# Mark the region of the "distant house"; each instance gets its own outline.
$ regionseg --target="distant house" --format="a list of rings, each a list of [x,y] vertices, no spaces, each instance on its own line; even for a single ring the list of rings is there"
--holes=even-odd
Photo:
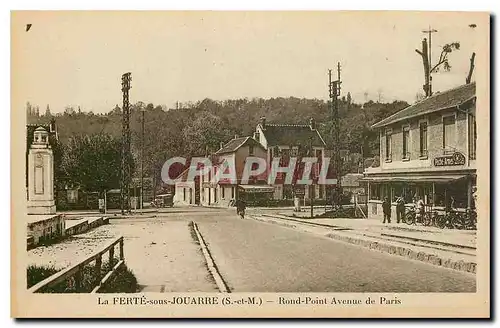
[[[316,127],[315,120],[311,118],[309,124],[273,124],[266,122],[266,118],[262,117],[255,130],[254,137],[266,150],[266,161],[270,170],[273,158],[286,158],[298,156],[303,150],[312,148],[313,156],[318,157],[318,163],[321,163],[325,157],[326,144]],[[285,175],[279,175],[274,184],[274,199],[292,199],[296,193],[302,193],[306,199],[311,198],[310,189],[302,185],[293,186],[285,183]],[[326,198],[326,194],[325,185],[315,185],[313,198],[318,199]],[[317,177],[319,174],[320,164],[313,164],[313,176]]]
[[[354,198],[358,196],[358,202],[360,198],[364,200],[363,196],[365,195],[365,183],[362,182],[364,175],[360,173],[348,173],[342,177],[341,184],[343,193],[351,194],[351,202],[354,203]]]
[[[257,198],[266,197],[272,194],[273,188],[266,185],[267,176],[264,174],[258,177],[250,177],[249,181],[242,181],[246,161],[248,157],[266,158],[266,152],[264,148],[261,144],[251,137],[236,137],[224,144],[222,142],[220,149],[214,153],[212,157],[213,161],[213,167],[209,174],[202,176],[200,182],[202,190],[201,197],[201,203],[205,205],[216,205],[227,206],[231,200],[238,198],[244,197],[248,200],[257,200]],[[224,165],[230,165],[234,168],[235,176],[235,182],[228,179],[219,179],[215,184],[212,178],[218,174],[225,173],[230,173],[229,169]],[[223,173],[219,171],[225,169]]]

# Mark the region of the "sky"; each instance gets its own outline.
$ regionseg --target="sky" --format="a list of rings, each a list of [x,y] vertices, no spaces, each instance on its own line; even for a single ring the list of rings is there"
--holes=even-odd
[[[328,68],[336,69],[337,63],[341,63],[342,96],[350,92],[354,101],[379,100],[386,101],[403,100],[413,103],[424,82],[422,60],[414,50],[421,47],[422,38],[426,36],[422,31],[430,26],[438,31],[432,35],[432,61],[436,64],[442,44],[459,41],[461,49],[448,55],[452,71],[436,73],[433,77],[433,91],[441,91],[463,84],[469,68],[469,59],[473,51],[479,52],[478,37],[490,28],[479,23],[485,21],[480,14],[460,13],[330,12],[60,12],[13,12],[11,24],[12,85],[13,105],[24,107],[27,102],[39,105],[42,113],[49,104],[52,112],[62,112],[66,105],[97,113],[107,112],[122,102],[121,75],[126,72],[132,72],[131,104],[138,101],[174,107],[176,101],[193,102],[207,98],[218,100],[260,97],[298,97],[328,99]],[[25,32],[27,23],[32,24],[29,31]]]

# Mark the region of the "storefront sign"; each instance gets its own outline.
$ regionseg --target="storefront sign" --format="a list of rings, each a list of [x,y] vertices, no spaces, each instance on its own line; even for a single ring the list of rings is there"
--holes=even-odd
[[[438,157],[434,158],[434,165],[437,166],[452,166],[465,165],[466,163],[466,159],[464,155],[458,152],[455,152],[454,154],[447,156]]]

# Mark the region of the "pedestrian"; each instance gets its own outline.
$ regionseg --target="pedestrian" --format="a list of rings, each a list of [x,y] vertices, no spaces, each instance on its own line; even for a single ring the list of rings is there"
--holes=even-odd
[[[240,215],[241,218],[244,219],[245,212],[246,206],[246,204],[244,200],[242,199],[238,199],[236,205],[237,210],[237,214]]]
[[[397,223],[399,223],[404,218],[405,212],[405,202],[403,196],[404,195],[402,195],[398,197],[396,201],[396,205]]]
[[[477,205],[477,188],[475,185],[472,189],[472,204],[471,208],[475,210]]]
[[[384,217],[383,222],[385,224],[387,219],[388,224],[389,223],[391,223],[391,202],[390,202],[388,197],[385,197],[385,198],[382,204],[383,212]]]

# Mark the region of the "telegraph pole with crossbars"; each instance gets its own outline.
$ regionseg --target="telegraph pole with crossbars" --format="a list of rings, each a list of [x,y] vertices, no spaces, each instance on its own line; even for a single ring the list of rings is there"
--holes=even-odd
[[[131,78],[131,73],[129,72],[122,75],[122,89],[123,97],[122,120],[122,149],[121,156],[122,154],[121,165],[121,191],[120,195],[121,201],[121,211],[123,215],[125,212],[130,213],[130,191],[131,169],[129,160],[130,156],[131,143],[130,128],[130,113],[129,94]]]

